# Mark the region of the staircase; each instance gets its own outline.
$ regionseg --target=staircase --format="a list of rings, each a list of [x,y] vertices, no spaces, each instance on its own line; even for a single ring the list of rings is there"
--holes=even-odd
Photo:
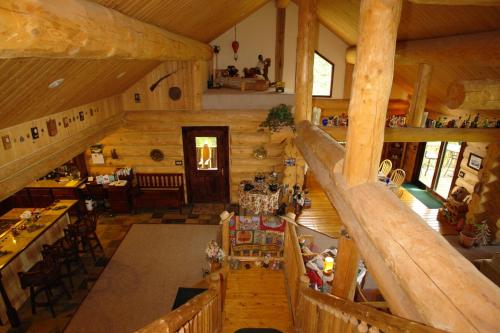
[[[228,272],[226,294],[223,313],[223,333],[232,333],[244,328],[270,328],[277,329],[284,333],[290,333],[294,332],[287,296],[285,283],[285,279],[283,270],[276,271],[268,269],[253,267],[249,269],[232,270]]]

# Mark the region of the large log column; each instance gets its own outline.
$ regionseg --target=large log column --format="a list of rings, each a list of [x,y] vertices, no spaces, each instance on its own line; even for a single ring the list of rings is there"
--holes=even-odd
[[[89,1],[79,0],[1,0],[0,5],[0,58],[36,57],[45,58],[74,58],[97,59],[116,58],[146,60],[209,60],[213,56],[209,45],[167,31],[157,27],[126,16],[116,11]]]
[[[420,64],[419,66],[417,79],[416,80],[412,97],[409,109],[409,120],[408,122],[411,127],[422,127],[423,116],[427,99],[427,92],[428,88],[431,78],[432,70],[432,66],[425,64]]]
[[[297,46],[296,57],[296,73],[295,92],[296,96],[295,117],[296,121],[307,120],[311,120],[312,108],[312,93],[313,71],[314,51],[317,45],[318,33],[317,4],[318,0],[298,0],[299,9],[298,26]]]
[[[472,80],[470,81],[466,81],[458,82],[450,86],[448,90],[447,106],[451,109],[472,109],[495,110],[500,109],[500,80]]]
[[[365,0],[361,3],[360,22],[360,31],[358,39],[358,56],[357,63],[354,69],[354,79],[349,108],[349,123],[347,135],[347,150],[343,173],[349,186],[375,181],[382,150],[386,115],[393,79],[396,39],[402,4],[402,0],[387,0],[383,1]]]

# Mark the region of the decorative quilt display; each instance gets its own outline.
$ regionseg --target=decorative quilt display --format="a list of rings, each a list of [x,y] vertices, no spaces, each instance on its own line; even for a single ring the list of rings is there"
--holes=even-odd
[[[268,245],[275,246],[282,249],[284,245],[284,232],[286,225],[286,221],[276,216],[233,216],[229,223],[229,233],[232,246],[247,245],[259,245],[264,247]]]
[[[269,184],[265,183],[260,184],[254,183],[251,189],[247,191],[244,186],[240,186],[239,193],[239,203],[240,209],[245,209],[246,211],[256,215],[261,214],[263,215],[268,214],[272,214],[279,208],[280,188],[273,192],[269,188]]]

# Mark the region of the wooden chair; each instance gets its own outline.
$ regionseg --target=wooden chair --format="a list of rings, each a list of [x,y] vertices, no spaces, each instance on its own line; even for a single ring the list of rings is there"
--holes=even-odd
[[[53,317],[55,317],[55,312],[53,308],[55,300],[52,293],[51,288],[59,286],[67,296],[69,300],[71,297],[62,280],[60,274],[60,267],[56,260],[50,256],[46,256],[43,260],[38,262],[26,272],[18,272],[18,274],[22,289],[30,288],[30,299],[33,314],[36,314],[36,306],[44,306],[49,307]],[[36,297],[42,292],[44,292],[47,300],[46,302],[36,302]]]
[[[103,212],[106,208],[107,193],[102,184],[94,184],[90,183],[85,185],[86,188],[89,196],[94,202],[95,200],[96,205],[95,209],[99,212]]]
[[[69,236],[77,239],[82,248],[81,252],[85,252],[89,251],[95,263],[97,261],[95,253],[96,248],[100,250],[103,254],[104,252],[103,248],[98,238],[96,231],[98,215],[94,213],[89,214],[73,224],[68,225],[67,232]]]
[[[396,187],[400,187],[403,183],[406,175],[404,170],[400,169],[395,169],[392,173],[390,179],[392,184]]]
[[[379,175],[383,175],[386,177],[388,176],[392,169],[392,164],[391,160],[387,159],[385,159],[380,163],[379,170]]]
[[[52,257],[56,259],[59,264],[65,269],[65,272],[61,274],[61,278],[68,278],[70,283],[71,289],[74,290],[74,286],[72,276],[76,274],[81,269],[84,274],[87,274],[86,269],[79,255],[78,241],[65,230],[65,236],[56,241],[51,245],[44,244],[42,250],[42,254],[44,258]]]

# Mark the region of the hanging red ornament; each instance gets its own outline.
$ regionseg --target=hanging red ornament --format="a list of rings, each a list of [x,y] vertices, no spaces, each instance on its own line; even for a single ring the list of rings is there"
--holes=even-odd
[[[232,48],[234,52],[234,60],[236,61],[238,58],[238,54],[237,54],[239,47],[239,42],[237,41],[236,32],[236,25],[234,30],[235,34],[235,37],[233,42],[232,43]]]
[[[232,48],[234,52],[234,58],[236,61],[238,57],[237,53],[239,48],[239,42],[235,40],[235,41],[232,42]]]

